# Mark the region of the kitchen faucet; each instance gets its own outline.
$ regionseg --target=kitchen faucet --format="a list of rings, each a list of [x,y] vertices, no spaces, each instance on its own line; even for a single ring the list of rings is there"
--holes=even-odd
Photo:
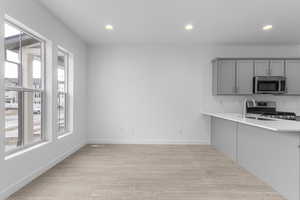
[[[246,118],[247,110],[247,103],[249,99],[247,96],[243,101],[243,104],[242,117],[244,120]],[[254,98],[252,96],[250,100],[253,102],[253,106],[256,106],[256,102]]]

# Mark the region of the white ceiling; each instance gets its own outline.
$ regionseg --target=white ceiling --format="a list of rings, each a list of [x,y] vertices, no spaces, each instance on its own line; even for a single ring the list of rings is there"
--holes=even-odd
[[[116,43],[176,43],[231,44],[300,44],[300,0],[36,0],[42,2],[47,8],[87,42],[91,44]],[[188,23],[192,23],[196,28],[190,32],[185,31],[184,26]],[[268,32],[263,32],[261,28],[266,24],[272,24],[274,28]],[[112,24],[116,30],[110,32],[106,31],[103,27],[107,24]]]

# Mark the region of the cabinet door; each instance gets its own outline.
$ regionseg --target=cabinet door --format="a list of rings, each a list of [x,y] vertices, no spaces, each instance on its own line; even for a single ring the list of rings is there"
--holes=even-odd
[[[300,76],[299,78],[300,72],[300,60],[287,60],[286,63],[286,70],[287,86],[287,90],[289,95],[300,95]]]
[[[255,62],[255,76],[269,76],[269,61],[267,60],[257,60],[253,61]]]
[[[218,95],[218,60],[213,60],[212,63],[213,68],[212,69],[212,76],[213,74],[212,83],[212,88],[213,92],[212,90],[213,95]]]
[[[284,61],[282,60],[271,60],[270,63],[270,75],[273,76],[285,76]]]
[[[218,93],[221,94],[235,94],[236,90],[236,72],[235,61],[233,60],[222,60],[219,62],[218,71]]]
[[[288,134],[281,132],[275,132],[253,126],[249,126],[245,124],[239,123],[237,130],[237,156],[238,164],[267,183],[274,188],[286,198],[284,199],[293,200],[299,200],[299,175],[300,177],[299,168],[299,135],[292,134]]]
[[[240,60],[238,61],[237,62],[237,93],[240,94],[253,94],[252,85],[254,73],[253,62],[252,60]]]
[[[237,138],[237,129],[238,123],[231,121],[213,117],[211,117],[211,142],[212,146],[232,159],[232,160],[236,161],[237,151],[236,149],[237,145],[236,146]]]

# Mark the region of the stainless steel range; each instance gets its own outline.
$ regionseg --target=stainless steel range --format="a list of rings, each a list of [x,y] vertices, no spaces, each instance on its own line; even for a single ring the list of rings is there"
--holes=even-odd
[[[291,112],[284,112],[278,111],[274,113],[264,113],[261,115],[265,117],[274,118],[288,120],[296,120],[297,118],[295,113]]]
[[[287,120],[296,120],[297,118],[295,113],[291,112],[287,112],[277,111],[276,108],[276,102],[272,101],[256,101],[256,103],[254,105],[252,101],[248,101],[250,102],[247,102],[247,113],[252,114],[257,114],[263,116],[263,117],[280,119]]]

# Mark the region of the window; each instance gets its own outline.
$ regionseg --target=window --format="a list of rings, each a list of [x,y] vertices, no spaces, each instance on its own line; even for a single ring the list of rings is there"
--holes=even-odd
[[[4,65],[5,77],[5,151],[8,152],[14,151],[37,143],[42,141],[46,138],[43,133],[43,110],[44,104],[43,100],[44,94],[44,77],[43,73],[44,69],[44,52],[45,42],[31,33],[19,27],[8,21],[5,21],[5,61]]]
[[[58,136],[64,135],[65,133],[69,132],[69,86],[68,82],[69,78],[70,54],[66,51],[61,48],[58,48],[57,59],[57,120]]]

